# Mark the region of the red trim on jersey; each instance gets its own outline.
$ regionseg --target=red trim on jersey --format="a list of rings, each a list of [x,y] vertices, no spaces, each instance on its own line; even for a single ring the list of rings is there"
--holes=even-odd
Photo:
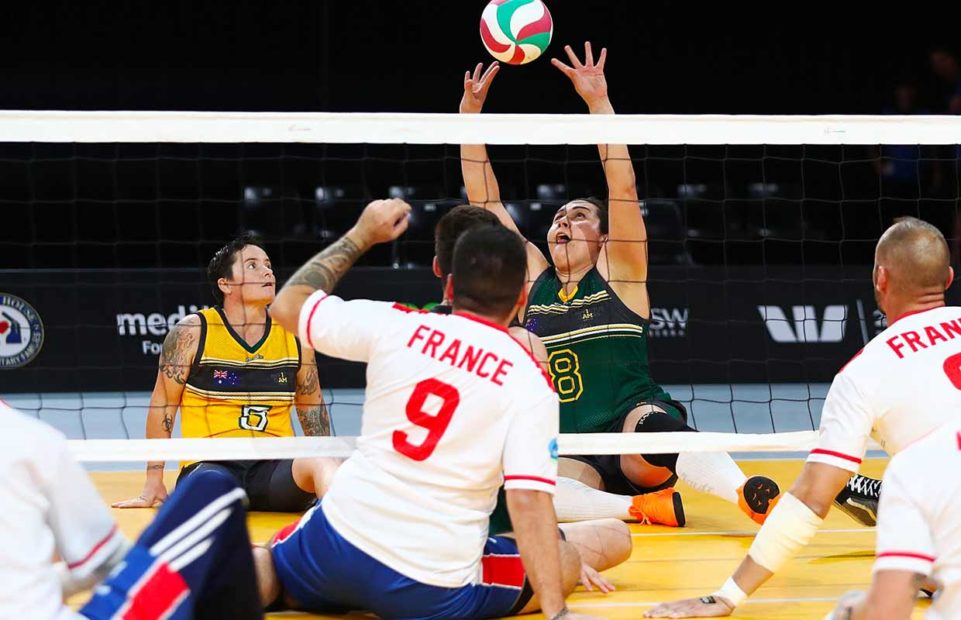
[[[320,303],[324,301],[330,297],[327,293],[325,295],[316,301],[312,309],[309,314],[308,318],[307,331],[307,342],[310,347],[314,350],[314,346],[312,342],[311,332],[311,328],[313,317]]]
[[[172,571],[167,563],[159,563],[151,576],[142,583],[122,613],[121,618],[127,619],[152,618],[163,618],[180,605],[190,592],[185,580],[178,572]]]
[[[892,326],[897,322],[907,317],[937,309],[946,307],[943,303],[941,305],[926,309],[922,310],[917,310],[904,313],[888,323],[888,327]]]
[[[101,540],[81,559],[67,565],[68,569],[72,570],[81,566],[87,562],[105,545],[114,537],[117,532],[117,526],[115,523],[106,536]]]
[[[522,475],[508,475],[504,477],[505,481],[516,480],[525,480],[534,481],[554,486],[555,486],[557,481],[541,477]]]
[[[411,308],[402,304],[398,303],[394,303],[391,307],[392,309],[407,313],[424,314],[428,313],[426,310],[420,309]]]
[[[819,454],[831,456],[839,458],[853,462],[859,464],[863,461],[861,460],[863,459],[848,455],[838,452],[829,450],[817,448],[812,450],[810,454]]]
[[[483,575],[482,583],[490,585],[511,587],[520,589],[524,587],[525,577],[524,567],[520,555],[483,555],[482,560]]]
[[[841,374],[850,364],[862,354],[864,349],[863,350],[863,346],[859,351],[850,358],[840,369],[837,374]]]
[[[901,557],[924,560],[924,561],[933,562],[935,561],[935,557],[915,552],[901,551],[887,551],[876,554],[876,558],[878,559],[886,557]]]
[[[502,332],[509,334],[509,330],[504,326],[493,322],[487,319],[471,313],[462,310],[452,311],[452,314],[477,322]]]

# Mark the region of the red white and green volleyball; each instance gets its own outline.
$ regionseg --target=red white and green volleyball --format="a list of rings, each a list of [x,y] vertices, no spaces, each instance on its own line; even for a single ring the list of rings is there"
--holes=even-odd
[[[488,52],[499,61],[510,64],[526,64],[536,59],[544,53],[550,43],[553,29],[553,22],[549,11],[541,0],[491,0],[483,12],[480,25],[481,38]]]

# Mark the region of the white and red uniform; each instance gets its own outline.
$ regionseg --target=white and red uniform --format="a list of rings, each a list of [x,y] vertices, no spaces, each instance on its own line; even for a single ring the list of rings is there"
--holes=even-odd
[[[874,438],[889,454],[893,455],[946,423],[961,422],[961,307],[940,307],[902,316],[865,346],[835,377],[824,404],[820,426],[818,447],[808,456],[808,461],[822,463],[856,472],[865,454],[868,438]]]
[[[60,620],[80,617],[63,605],[61,580],[52,561],[55,551],[64,560],[72,580],[84,582],[126,544],[114,520],[87,476],[68,451],[65,436],[50,427],[17,411],[0,401],[0,476],[0,618],[28,618],[42,620]]]
[[[929,620],[961,618],[961,478],[957,475],[961,470],[961,422],[956,422],[906,448],[892,459],[884,475],[877,530],[877,557],[873,570],[904,570],[932,577],[942,585],[934,602],[925,617]]]
[[[399,305],[364,300],[346,301],[319,291],[304,304],[300,320],[301,341],[324,354],[367,363],[367,380],[361,431],[356,452],[341,466],[321,504],[328,521],[344,539],[390,568],[421,583],[443,587],[457,587],[482,581],[481,554],[488,535],[488,521],[500,486],[554,493],[557,466],[558,400],[545,373],[527,351],[504,328],[469,314],[444,315],[418,312]]]

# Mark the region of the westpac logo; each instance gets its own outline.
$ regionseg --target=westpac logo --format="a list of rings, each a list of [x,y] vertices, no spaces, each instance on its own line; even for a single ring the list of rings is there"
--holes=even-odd
[[[778,343],[836,343],[843,341],[847,319],[847,305],[827,305],[819,316],[816,307],[812,305],[795,305],[790,308],[791,318],[787,317],[784,310],[779,306],[757,306],[758,310],[772,339]]]
[[[689,317],[689,308],[651,308],[651,320],[648,333],[652,337],[685,337]]]

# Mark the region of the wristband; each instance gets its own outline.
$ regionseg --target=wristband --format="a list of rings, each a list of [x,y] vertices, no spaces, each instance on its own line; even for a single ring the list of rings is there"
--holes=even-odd
[[[729,577],[721,588],[713,594],[716,596],[722,597],[730,602],[735,609],[738,606],[747,598],[747,594],[736,584],[732,577]]]

